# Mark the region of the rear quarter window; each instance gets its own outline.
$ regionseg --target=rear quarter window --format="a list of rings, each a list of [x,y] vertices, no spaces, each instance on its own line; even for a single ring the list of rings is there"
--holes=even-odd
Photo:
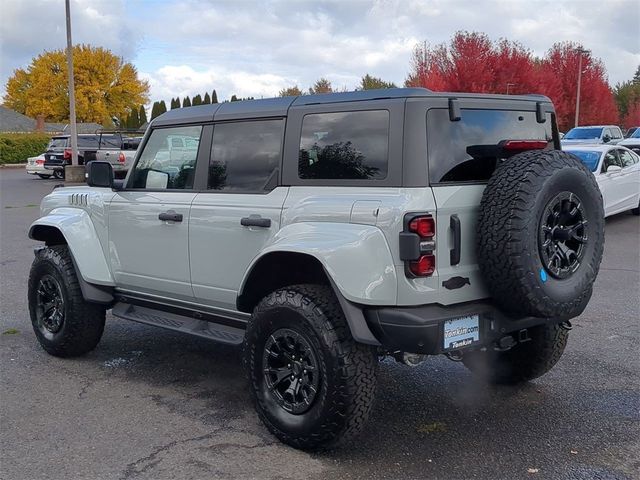
[[[386,178],[388,167],[389,133],[389,112],[385,110],[362,111],[321,113],[305,115],[303,119],[298,162],[298,175],[300,179],[321,179],[380,180]]]
[[[535,111],[521,111],[463,109],[460,121],[450,121],[448,109],[432,109],[427,112],[428,168],[430,183],[475,182],[488,180],[502,157],[497,147],[500,142],[507,140],[545,140],[548,144],[548,148],[553,148],[552,123],[551,114],[547,114],[546,121],[542,123],[537,123]]]

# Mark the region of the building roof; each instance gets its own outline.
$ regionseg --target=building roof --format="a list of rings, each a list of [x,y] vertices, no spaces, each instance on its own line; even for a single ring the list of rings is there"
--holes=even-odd
[[[19,133],[32,132],[36,132],[36,120],[4,106],[0,104],[0,132],[14,132]],[[68,123],[44,122],[44,133],[69,133]],[[87,123],[77,123],[77,129],[78,133],[93,133],[103,128],[100,124],[92,122]]]
[[[0,105],[0,132],[31,132],[35,130],[36,121],[33,119],[17,112],[2,105]]]

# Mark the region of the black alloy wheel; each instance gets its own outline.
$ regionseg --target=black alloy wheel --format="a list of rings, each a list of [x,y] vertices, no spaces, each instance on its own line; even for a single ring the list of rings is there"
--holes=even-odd
[[[304,337],[294,330],[283,328],[276,331],[268,338],[263,351],[264,378],[268,389],[278,404],[286,411],[293,414],[301,414],[307,411],[312,405],[318,392],[320,383],[319,379],[320,375],[316,355],[312,346]]]
[[[564,191],[555,196],[547,205],[541,219],[541,226],[539,230],[539,252],[545,269],[554,277],[560,279],[567,278],[578,269],[583,259],[588,240],[586,216],[582,202],[576,194]]]
[[[40,331],[45,337],[50,338],[61,330],[64,320],[65,304],[61,286],[56,278],[51,275],[43,275],[40,279],[37,287],[36,296],[36,324]]]
[[[60,357],[70,357],[84,354],[92,350],[98,343],[103,333],[105,320],[106,305],[91,303],[84,300],[72,257],[67,245],[57,245],[37,249],[29,275],[27,295],[32,326],[37,339],[45,351],[52,355]]]
[[[302,284],[288,286],[270,293],[256,305],[246,330],[244,342],[244,360],[251,386],[251,393],[257,413],[268,429],[280,440],[296,448],[311,450],[333,448],[350,441],[361,431],[372,408],[374,399],[378,364],[377,351],[371,346],[355,342],[338,301],[330,286]]]

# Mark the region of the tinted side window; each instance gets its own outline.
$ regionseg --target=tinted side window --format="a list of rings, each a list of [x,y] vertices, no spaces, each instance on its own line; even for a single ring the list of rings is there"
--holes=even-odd
[[[612,130],[614,139],[619,139],[623,138],[621,131],[619,128],[615,128],[613,129]]]
[[[546,122],[537,124],[535,112],[490,110],[479,110],[463,109],[460,121],[450,122],[448,109],[430,109],[427,118],[428,142],[428,160],[430,183],[449,182],[484,181],[489,179],[497,164],[504,156],[504,152],[499,147],[499,143],[505,140],[543,140],[548,142],[548,148],[553,148],[551,115],[547,113]]]
[[[622,168],[628,167],[634,165],[635,161],[632,154],[630,152],[623,150],[618,150],[618,152],[621,163]]]
[[[303,117],[298,166],[298,176],[302,179],[384,179],[387,175],[389,136],[389,112],[384,110],[310,114]]]
[[[189,126],[185,127],[164,128],[153,130],[135,166],[130,185],[131,188],[164,189],[189,189],[193,187],[198,146],[202,130],[202,126]],[[173,139],[181,139],[181,142],[174,142]]]
[[[64,137],[62,138],[52,138],[47,148],[47,150],[56,149],[62,149],[66,147],[68,142],[68,138]]]
[[[91,149],[97,149],[99,141],[98,136],[92,135],[85,136],[78,136],[78,148]]]
[[[122,137],[118,135],[102,135],[99,139],[100,144],[100,148],[113,149],[118,149],[122,148]]]
[[[602,173],[605,173],[611,165],[621,166],[616,150],[611,150],[605,154],[602,169]]]
[[[284,123],[284,119],[215,124],[208,178],[208,189],[235,192],[257,192],[265,190],[279,167],[282,154],[282,146]]]

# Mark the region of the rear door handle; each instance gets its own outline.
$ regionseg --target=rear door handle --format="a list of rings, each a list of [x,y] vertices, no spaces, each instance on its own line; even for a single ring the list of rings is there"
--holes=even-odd
[[[169,211],[161,213],[158,215],[159,220],[164,221],[182,222],[183,218],[183,215],[172,210],[169,210]]]
[[[461,224],[460,220],[458,216],[454,214],[450,218],[450,227],[453,233],[453,247],[450,251],[450,265],[456,265],[460,263],[461,247]]]
[[[271,218],[263,218],[259,215],[251,215],[248,217],[243,217],[240,222],[242,226],[253,226],[267,228],[271,226]]]

